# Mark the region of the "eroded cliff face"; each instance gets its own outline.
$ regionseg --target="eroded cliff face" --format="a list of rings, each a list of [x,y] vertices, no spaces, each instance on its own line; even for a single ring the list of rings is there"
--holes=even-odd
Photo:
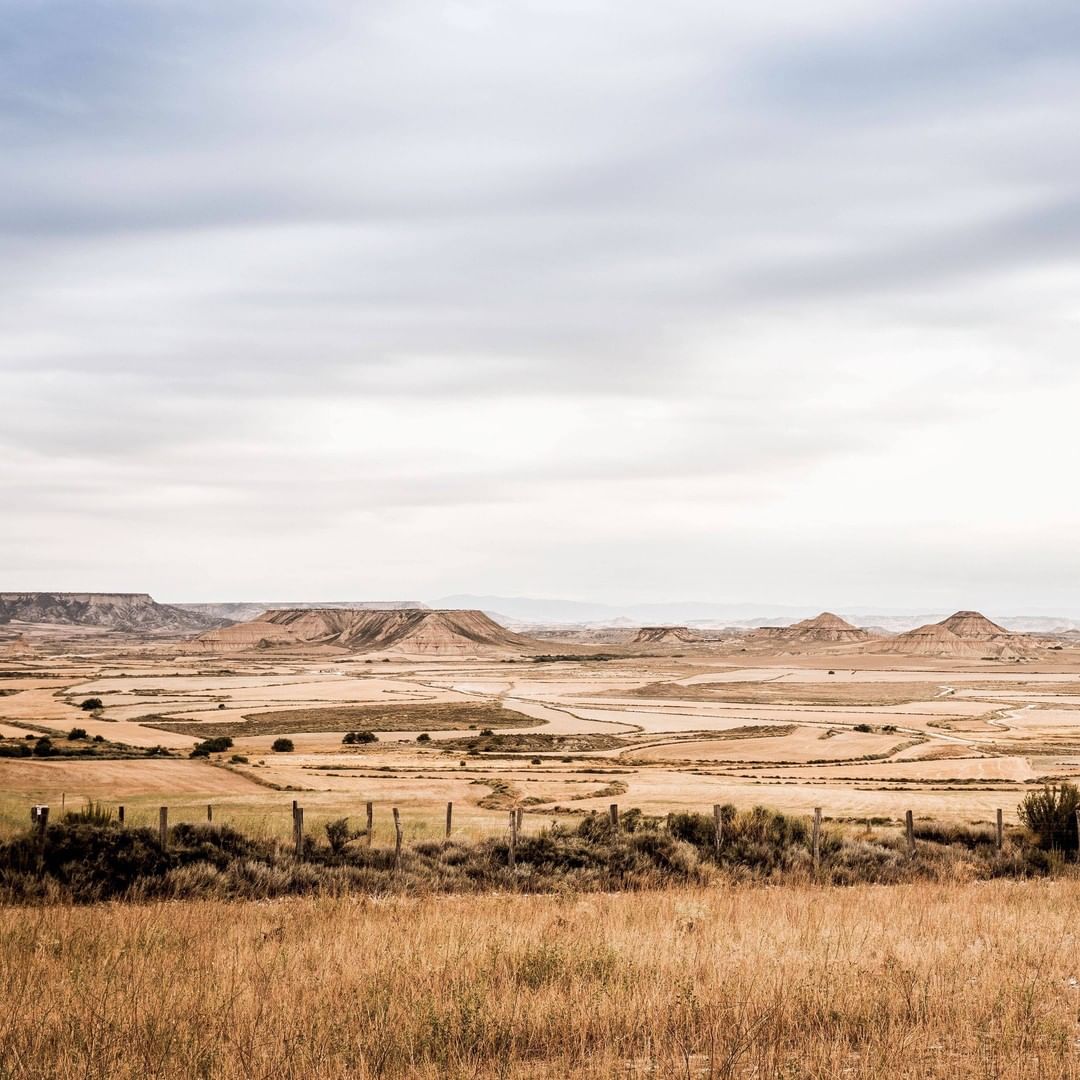
[[[525,654],[549,650],[548,644],[510,632],[481,611],[412,609],[366,610],[328,608],[324,609],[278,609],[265,612],[258,619],[202,634],[197,641],[204,647],[222,651],[263,647],[331,646],[355,652],[392,651],[407,655],[485,656]]]
[[[145,633],[190,633],[221,625],[222,620],[168,605],[159,604],[147,593],[7,592],[1,592],[0,597],[0,623],[19,623],[91,626],[111,630]]]
[[[896,636],[883,645],[879,651],[914,656],[940,657],[1014,659],[1037,655],[1040,650],[1038,642],[1025,635],[1012,633],[977,612],[961,611],[940,622],[926,625]]]

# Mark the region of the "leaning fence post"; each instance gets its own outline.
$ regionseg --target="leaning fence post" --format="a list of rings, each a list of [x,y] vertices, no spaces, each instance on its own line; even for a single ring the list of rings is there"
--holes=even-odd
[[[366,816],[367,846],[370,847],[372,843],[373,829],[373,802],[366,802]]]
[[[118,818],[119,824],[123,825],[125,822],[125,809],[124,805],[119,805],[118,810]]]
[[[818,806],[814,811],[812,839],[813,862],[815,875],[819,874],[820,868],[821,838],[822,813],[822,809]]]
[[[453,803],[448,801],[446,808],[445,833],[447,840],[451,836]]]
[[[913,821],[913,812],[909,809],[906,813],[906,836],[908,852],[912,857],[915,853],[915,841]]]
[[[609,805],[609,816],[612,829],[617,831],[619,827],[619,813],[618,804],[614,803]]]
[[[295,812],[294,824],[295,838],[295,855],[297,859],[303,859],[304,808],[299,805]]]
[[[167,847],[168,831],[168,809],[165,805],[159,808],[159,841],[162,848]]]
[[[394,869],[397,870],[400,866],[402,841],[402,829],[399,812],[398,808],[394,807],[392,812],[395,826],[395,842]]]
[[[714,847],[716,855],[719,856],[721,851],[722,841],[723,820],[722,815],[722,808],[720,804],[713,804],[714,833]]]
[[[1004,833],[1003,832],[1003,811],[999,807],[996,812],[996,846],[999,851],[1003,848]],[[1078,829],[1080,829],[1080,812],[1078,812]]]
[[[517,824],[517,816],[515,810],[510,810],[510,841],[508,853],[508,865],[510,869],[514,869],[516,865],[516,850],[518,833]]]

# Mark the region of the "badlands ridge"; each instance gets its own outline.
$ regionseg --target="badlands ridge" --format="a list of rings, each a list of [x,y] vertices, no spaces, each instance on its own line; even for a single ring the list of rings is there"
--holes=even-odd
[[[432,609],[413,601],[300,604],[262,608],[254,603],[161,605],[144,593],[54,593],[0,592],[0,650],[9,656],[67,628],[74,633],[179,640],[202,652],[233,653],[255,649],[379,653],[387,657],[520,657],[614,655],[668,655],[770,651],[785,655],[828,653],[1013,661],[1036,658],[1072,638],[1012,632],[974,611],[959,611],[945,619],[896,634],[855,625],[829,611],[787,626],[719,630],[697,629],[681,625],[593,628],[536,626],[523,633],[508,629],[487,612],[470,609]]]

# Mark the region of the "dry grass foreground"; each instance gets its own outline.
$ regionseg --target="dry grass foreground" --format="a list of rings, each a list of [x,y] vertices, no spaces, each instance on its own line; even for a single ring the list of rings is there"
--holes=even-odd
[[[769,1077],[1047,1078],[1079,1076],[1080,894],[1073,881],[831,888],[728,888],[582,897],[328,898],[237,904],[212,901],[0,910],[0,1074],[7,1078],[306,1078]]]

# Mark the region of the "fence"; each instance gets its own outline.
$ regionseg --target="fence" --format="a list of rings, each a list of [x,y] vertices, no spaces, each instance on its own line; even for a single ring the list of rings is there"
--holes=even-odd
[[[508,832],[509,839],[507,856],[508,866],[512,868],[516,865],[517,851],[523,827],[523,807],[509,809]],[[304,856],[304,807],[296,800],[292,800],[292,846],[296,858],[301,861]],[[815,872],[820,871],[823,812],[821,807],[815,807],[810,832],[810,848]],[[30,811],[31,826],[40,843],[44,843],[49,817],[49,805],[33,805]],[[394,869],[400,868],[404,834],[399,806],[392,806],[391,811],[394,828]],[[714,853],[722,855],[724,841],[723,807],[715,803],[712,808]],[[904,816],[904,829],[907,851],[912,857],[917,853],[913,810],[907,809]],[[168,847],[169,839],[169,806],[160,806],[158,814],[158,839],[163,849]],[[354,838],[364,837],[370,847],[374,835],[375,803],[368,800],[366,807],[366,828]],[[997,808],[995,823],[995,846],[1000,851],[1004,844],[1004,817],[1002,808]],[[613,802],[608,809],[608,825],[613,835],[621,831],[619,805]],[[451,838],[453,819],[453,802],[447,802],[445,817],[445,839]],[[214,806],[209,802],[206,806],[206,822],[214,824]],[[118,805],[117,818],[120,825],[125,825],[125,805]],[[1076,813],[1078,832],[1080,836],[1080,808]]]

